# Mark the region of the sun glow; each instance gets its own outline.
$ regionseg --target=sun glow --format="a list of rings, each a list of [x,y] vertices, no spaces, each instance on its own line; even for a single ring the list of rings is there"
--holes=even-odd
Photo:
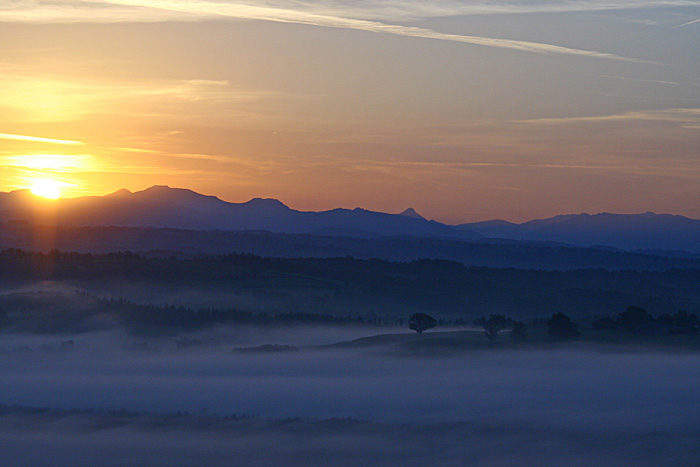
[[[33,194],[39,196],[52,199],[58,199],[61,194],[60,188],[65,185],[65,184],[51,180],[35,180],[33,184],[30,189]]]

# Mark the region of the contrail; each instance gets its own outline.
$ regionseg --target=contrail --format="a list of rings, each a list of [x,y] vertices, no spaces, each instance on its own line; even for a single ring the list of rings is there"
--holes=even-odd
[[[287,23],[303,24],[334,28],[349,29],[411,37],[466,43],[483,46],[516,50],[542,54],[558,54],[582,56],[634,62],[649,62],[608,53],[563,47],[550,44],[475,36],[442,33],[425,28],[386,24],[381,22],[316,14],[285,9],[203,1],[161,0],[106,0],[106,3],[121,5],[145,7],[203,16],[220,16],[241,19],[258,20]]]
[[[541,54],[578,56],[641,63],[654,63],[647,61],[603,52],[571,48],[543,43],[467,35],[442,33],[426,28],[389,24],[381,21],[350,18],[335,15],[307,12],[284,8],[254,6],[236,3],[188,0],[85,0],[77,4],[34,4],[30,7],[23,7],[23,1],[15,8],[0,9],[0,21],[13,21],[47,23],[52,22],[118,22],[145,21],[149,22],[195,20],[222,17],[235,19],[252,20],[311,25],[330,28],[347,29],[402,36],[464,43],[481,46]],[[102,5],[102,8],[85,8],[85,5]],[[130,7],[123,9],[110,7]]]
[[[694,24],[700,22],[700,19],[698,19],[696,20],[690,21],[686,23],[675,26],[672,28],[678,28]]]

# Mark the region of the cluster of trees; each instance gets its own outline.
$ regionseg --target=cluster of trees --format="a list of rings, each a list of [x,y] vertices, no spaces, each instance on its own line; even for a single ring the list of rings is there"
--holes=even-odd
[[[423,313],[415,313],[410,316],[409,321],[409,328],[421,334],[422,332],[437,326],[437,320],[433,317],[427,314]]]
[[[655,318],[644,308],[637,306],[628,306],[626,310],[618,315],[616,319],[606,317],[596,320],[592,325],[593,330],[608,330],[619,331],[637,334],[660,335],[685,334],[700,334],[700,319],[696,314],[681,310],[673,314],[663,314]],[[527,338],[528,327],[524,322],[515,320],[502,314],[492,314],[488,317],[483,316],[474,321],[474,324],[483,328],[485,337],[492,343],[498,341],[503,331],[508,331],[512,340],[521,341]],[[546,321],[548,337],[553,340],[566,340],[578,338],[581,334],[578,324],[565,314],[560,312],[555,312]],[[419,333],[436,326],[437,320],[423,313],[418,313],[411,316],[408,326]]]
[[[696,314],[685,311],[679,311],[672,315],[668,314],[662,314],[658,318],[654,318],[648,311],[641,307],[637,306],[629,306],[625,311],[621,313],[614,319],[610,317],[606,317],[596,320],[592,325],[593,329],[600,330],[612,330],[638,334],[662,335],[677,334],[697,334],[699,330],[700,320]]]
[[[474,321],[475,325],[483,327],[485,336],[491,343],[498,341],[501,331],[510,330],[510,338],[516,341],[522,341],[526,339],[528,327],[524,322],[514,320],[501,314],[491,314],[488,318],[484,316]]]
[[[484,328],[484,334],[491,343],[495,342],[499,340],[501,331],[510,330],[510,338],[515,341],[523,341],[527,339],[528,326],[524,322],[514,320],[504,315],[492,314],[488,318],[483,317],[475,321],[474,323]],[[581,334],[576,323],[572,321],[570,317],[561,312],[557,312],[552,314],[546,323],[548,336],[553,340],[565,340],[578,338]]]
[[[523,341],[527,339],[528,326],[524,322],[514,320],[501,314],[492,314],[488,317],[482,317],[475,320],[475,324],[484,328],[484,334],[491,343],[498,341],[502,332],[509,330],[510,338],[515,341]],[[553,340],[565,340],[578,338],[581,334],[576,323],[572,321],[570,317],[560,312],[554,313],[547,321],[548,335]],[[419,333],[435,327],[438,323],[433,317],[424,313],[417,313],[410,316],[409,323],[409,328]]]

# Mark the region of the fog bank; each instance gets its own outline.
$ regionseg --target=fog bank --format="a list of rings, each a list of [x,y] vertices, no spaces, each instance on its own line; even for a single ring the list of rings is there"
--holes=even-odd
[[[465,459],[476,465],[688,465],[700,459],[697,384],[700,379],[700,353],[616,352],[581,348],[537,350],[485,350],[438,358],[386,356],[372,348],[342,349],[306,349],[277,353],[233,353],[231,340],[215,345],[177,347],[172,338],[148,341],[139,346],[126,334],[106,332],[64,336],[2,335],[0,353],[1,404],[60,409],[129,410],[162,419],[156,423],[104,414],[72,414],[40,419],[21,411],[0,416],[3,448],[16,457],[18,465],[54,465],[52,458],[66,465],[110,464],[99,453],[112,452],[115,465],[197,465],[202,458],[211,465],[276,465],[282,462],[287,465],[463,465]],[[246,414],[257,417],[247,425],[224,423],[221,416]],[[201,420],[193,425],[159,414],[186,412]],[[269,343],[289,344],[293,336],[280,330]],[[346,422],[330,428],[322,420],[349,418],[365,422]],[[275,420],[291,417],[305,419],[289,425]],[[262,343],[270,334],[248,340]]]

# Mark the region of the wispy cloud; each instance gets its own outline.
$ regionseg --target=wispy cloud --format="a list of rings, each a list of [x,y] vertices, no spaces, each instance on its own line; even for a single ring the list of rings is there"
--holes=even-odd
[[[620,114],[596,116],[578,117],[548,118],[521,120],[516,121],[516,123],[553,125],[583,122],[594,122],[613,121],[636,120],[661,121],[684,123],[691,124],[700,122],[700,109],[690,108],[680,108],[678,109],[669,109],[649,111],[640,111],[628,112]]]
[[[240,0],[235,3],[224,1],[187,1],[193,8],[186,13],[190,16],[194,10],[199,15],[218,15],[218,7],[232,5],[238,8],[294,11],[301,14],[385,21],[408,21],[427,18],[454,16],[508,14],[553,13],[680,7],[698,6],[697,0],[593,0],[559,1],[540,0],[515,2],[506,0],[483,0],[479,1],[447,0],[428,2],[421,0],[328,0],[314,1],[292,0]],[[30,2],[23,0],[6,0],[0,8],[0,18],[6,21],[157,21],[186,19],[181,12],[173,11],[166,13],[166,9],[158,10],[158,5],[168,3],[151,0],[83,0],[37,0]]]
[[[646,61],[603,52],[565,47],[544,43],[445,33],[420,27],[392,24],[375,20],[361,19],[349,15],[341,16],[308,11],[309,4],[302,4],[302,9],[296,3],[285,8],[225,2],[170,0],[104,0],[80,3],[40,3],[27,7],[22,1],[0,10],[0,20],[38,22],[82,21],[101,22],[136,21],[196,20],[214,18],[227,18],[243,20],[253,20],[300,24],[332,28],[347,29],[417,38],[466,43],[474,45],[522,51],[531,53],[569,55],[636,62]]]
[[[0,88],[4,93],[0,105],[0,121],[11,118],[13,122],[64,121],[80,118],[108,107],[111,114],[141,115],[145,112],[155,116],[159,110],[170,107],[173,102],[192,103],[226,104],[232,102],[245,102],[277,96],[276,93],[253,90],[231,85],[226,81],[196,80],[171,80],[119,82],[78,79],[68,77],[50,77],[39,75],[22,74],[18,75],[0,73]],[[27,141],[35,141],[52,142],[58,144],[84,144],[80,142],[65,142],[44,138],[25,137],[20,135],[6,135],[3,139],[21,139]]]
[[[145,153],[158,154],[162,152],[160,151],[152,150],[148,149],[134,148],[121,147],[118,147],[114,148],[110,148],[117,151],[129,152],[138,153]]]
[[[60,154],[34,154],[30,155],[25,155],[0,157],[0,165],[32,170],[60,172],[67,172],[90,171],[95,170],[95,163],[92,156],[87,154],[72,155]]]
[[[187,159],[202,160],[225,163],[231,163],[233,162],[240,163],[241,159],[232,156],[214,155],[194,153],[167,153],[167,157],[171,157]]]
[[[180,169],[155,165],[104,165],[101,169],[102,172],[113,174],[132,174],[158,176],[166,175],[173,176],[186,176],[202,174],[202,171],[198,170]]]
[[[606,78],[613,79],[628,81],[644,82],[649,83],[654,83],[672,85],[679,85],[679,83],[670,81],[635,78],[621,76],[605,75],[593,75],[596,77]]]
[[[84,143],[79,141],[66,140],[40,137],[23,135],[0,133],[0,139],[21,141],[36,142],[53,144],[64,145],[84,145]]]

